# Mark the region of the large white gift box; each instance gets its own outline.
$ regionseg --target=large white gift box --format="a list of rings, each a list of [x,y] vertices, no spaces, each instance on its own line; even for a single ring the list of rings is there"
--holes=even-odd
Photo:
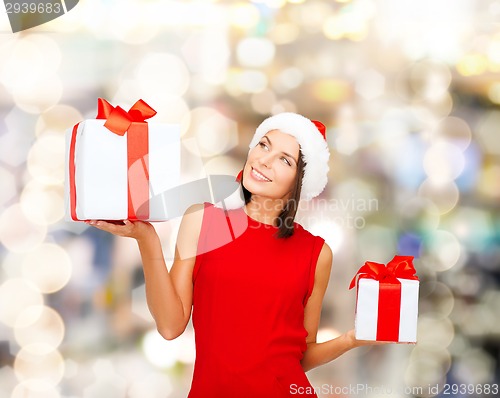
[[[115,108],[100,98],[98,119],[85,120],[66,132],[66,176],[65,191],[66,219],[75,221],[96,219],[111,220],[137,219],[151,221],[163,221],[171,218],[171,212],[164,201],[158,200],[166,192],[178,186],[180,179],[180,126],[172,124],[147,123],[136,120],[148,118],[157,113],[140,100],[127,112],[118,107]]]

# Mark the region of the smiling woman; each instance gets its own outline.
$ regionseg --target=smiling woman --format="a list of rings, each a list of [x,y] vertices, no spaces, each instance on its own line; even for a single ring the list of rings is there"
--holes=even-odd
[[[301,396],[318,397],[304,372],[336,358],[351,348],[369,343],[355,340],[353,330],[323,343],[316,343],[323,297],[328,284],[332,262],[332,251],[322,238],[310,233],[294,220],[299,201],[314,198],[324,189],[327,179],[329,152],[325,137],[326,129],[324,125],[294,113],[282,113],[266,119],[256,130],[240,180],[245,200],[239,208],[218,208],[209,203],[192,205],[186,212],[179,227],[174,262],[170,271],[166,269],[159,238],[151,224],[139,221],[124,221],[123,225],[91,221],[91,225],[115,234],[135,238],[139,245],[145,275],[147,302],[160,334],[169,341],[183,334],[192,315],[196,346],[195,366],[189,398],[277,398],[294,396],[296,388],[305,393]]]

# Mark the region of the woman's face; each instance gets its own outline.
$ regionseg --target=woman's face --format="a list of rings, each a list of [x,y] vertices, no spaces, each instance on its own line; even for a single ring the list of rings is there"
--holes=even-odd
[[[272,130],[265,134],[255,147],[250,150],[248,156],[243,173],[243,181],[245,188],[253,194],[268,197],[274,199],[288,199],[294,186],[297,170],[297,165],[299,153],[299,145],[295,137],[277,130]]]

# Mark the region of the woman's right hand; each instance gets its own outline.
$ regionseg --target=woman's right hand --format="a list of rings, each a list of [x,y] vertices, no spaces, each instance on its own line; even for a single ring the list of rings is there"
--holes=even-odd
[[[139,241],[147,238],[156,233],[155,229],[151,223],[137,220],[137,221],[126,220],[118,221],[90,220],[86,220],[85,223],[99,229],[110,233],[117,236],[128,237],[133,238]]]

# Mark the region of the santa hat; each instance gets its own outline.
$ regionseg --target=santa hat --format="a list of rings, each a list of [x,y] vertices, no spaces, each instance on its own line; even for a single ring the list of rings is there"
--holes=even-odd
[[[284,133],[294,136],[299,144],[305,164],[300,197],[301,200],[309,200],[320,194],[324,189],[327,183],[328,177],[329,165],[328,165],[330,154],[326,138],[326,128],[321,122],[311,120],[299,114],[289,112],[285,112],[267,118],[258,126],[254,135],[249,145],[250,149],[254,148],[266,133],[272,130],[279,130]],[[230,198],[226,198],[224,208],[231,208],[240,207],[245,204],[237,199],[243,197],[242,192],[238,192]],[[241,171],[237,178],[237,180],[241,180]]]

